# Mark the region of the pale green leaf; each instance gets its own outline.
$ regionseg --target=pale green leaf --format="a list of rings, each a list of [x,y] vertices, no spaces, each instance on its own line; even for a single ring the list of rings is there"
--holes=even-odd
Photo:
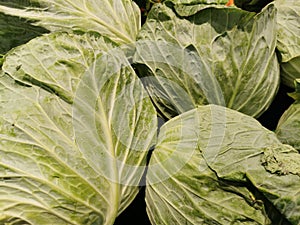
[[[143,77],[141,78],[154,102],[163,116],[170,118],[175,115],[180,114],[194,108],[196,106],[211,103],[225,106],[222,91],[217,80],[214,76],[211,76],[212,72],[210,68],[203,59],[198,56],[196,52],[185,49],[178,45],[162,41],[153,41],[146,40],[136,42],[136,53],[134,57],[134,62],[138,63],[137,67],[140,73]],[[153,73],[156,76],[146,76]]]
[[[263,113],[271,103],[277,91],[279,84],[279,65],[275,54],[276,34],[276,11],[273,5],[269,5],[259,14],[248,12],[235,8],[216,8],[212,6],[193,15],[179,18],[173,9],[164,4],[157,4],[150,12],[147,20],[138,37],[140,41],[165,42],[175,48],[195,52],[200,60],[195,60],[191,63],[198,65],[197,75],[188,64],[182,64],[182,59],[176,64],[167,65],[172,58],[176,59],[177,54],[170,56],[169,50],[162,47],[138,49],[135,61],[139,66],[141,76],[152,76],[162,78],[175,83],[184,90],[192,90],[186,93],[192,101],[189,108],[193,108],[206,102],[216,104],[218,102],[210,102],[204,95],[221,90],[221,95],[226,106],[252,116],[257,117]],[[152,96],[158,96],[164,91],[164,102],[156,102],[164,115],[169,118],[169,111],[175,111],[182,105],[172,105],[171,100],[167,109],[163,110],[164,106],[169,99],[180,98],[180,93],[168,93],[167,87],[159,86],[148,90]],[[204,84],[200,83],[200,77],[208,83],[208,77],[213,81],[209,90],[202,90]],[[163,61],[164,65],[156,61],[160,54],[171,58]],[[152,55],[152,61],[146,61],[144,55]],[[183,74],[179,69],[194,72],[190,74]],[[215,88],[217,83],[220,88]]]
[[[286,62],[292,59],[300,54],[300,45],[299,47],[300,39],[300,2],[296,0],[276,0],[275,3],[278,12],[277,17],[277,25],[278,23],[277,30],[278,34],[277,35],[277,47],[281,54],[282,58],[282,62]]]
[[[281,175],[285,175],[292,174],[300,176],[300,155],[297,151],[296,153],[293,148],[289,145],[279,145],[277,146],[272,146],[264,150],[264,155],[262,159],[263,164],[265,167],[267,171]]]
[[[281,117],[277,125],[276,132],[277,135],[280,140],[284,143],[289,144],[293,146],[299,151],[300,151],[300,104],[299,102],[297,103],[293,103],[284,113]]]
[[[49,224],[91,224],[113,224],[115,219],[132,201],[139,190],[138,186],[145,169],[147,152],[153,143],[157,127],[156,122],[156,113],[147,94],[123,53],[118,48],[98,55],[96,60],[96,52],[83,48],[97,42],[93,37],[88,41],[88,36],[78,37],[76,49],[74,37],[70,37],[68,44],[72,44],[70,49],[64,41],[68,38],[62,33],[63,40],[57,36],[57,43],[47,36],[49,43],[42,42],[43,47],[39,46],[40,52],[47,51],[51,60],[57,60],[64,59],[64,65],[78,65],[81,58],[84,65],[73,68],[66,68],[65,72],[58,75],[56,80],[73,80],[76,68],[80,68],[76,76],[77,88],[73,89],[54,81],[49,87],[60,85],[62,93],[71,93],[73,97],[72,104],[64,100],[61,94],[56,95],[41,85],[41,81],[31,83],[27,81],[26,85],[16,81],[2,72],[0,79],[0,213],[0,224],[30,224],[34,225]],[[57,72],[52,66],[42,68],[49,74]],[[24,47],[24,51],[19,49],[18,54],[28,57],[28,49]],[[44,65],[44,60],[39,64],[35,62],[36,67],[35,75]],[[66,47],[64,52],[60,51]],[[86,71],[82,73],[85,67]]]
[[[295,79],[300,79],[300,55],[292,59],[287,62],[283,62],[280,64],[281,70],[281,77],[282,83],[290,87],[293,87],[293,83]]]
[[[294,87],[294,79],[300,78],[300,1],[296,0],[276,0],[275,3],[278,12],[277,15],[277,48],[279,51],[281,58],[281,66],[282,72],[281,74],[283,83],[291,87]]]
[[[289,107],[282,115],[279,120],[276,129],[275,133],[276,131],[277,136],[283,143],[291,145],[299,151],[300,151],[300,79],[298,79],[294,81],[295,87],[295,92],[291,93],[288,94],[295,99],[295,102],[289,106]]]
[[[292,147],[281,144],[274,133],[264,128],[253,118],[230,109],[214,105],[197,107],[172,119],[162,126],[158,141],[150,161],[147,177],[146,199],[148,213],[152,224],[264,224],[291,224],[298,225],[300,218],[299,192],[300,186],[299,165],[299,154]],[[287,165],[286,162],[289,157],[294,157],[294,164]],[[277,159],[274,163],[274,153]],[[277,166],[276,170],[269,169]]]
[[[81,77],[91,65],[98,55],[113,48],[114,44],[110,41],[102,37],[94,37],[90,34],[78,35],[63,33],[52,33],[34,39],[29,42],[14,49],[7,53],[4,59],[3,70],[16,80],[29,84],[33,83],[47,89],[52,91],[68,102],[72,102],[74,97],[75,92]]]
[[[89,1],[83,0],[31,0],[32,5],[24,7],[20,1],[20,3],[16,3],[11,6],[6,6],[6,3],[0,2],[0,12],[10,15],[17,16],[34,22],[34,24],[45,28],[51,31],[67,31],[96,32],[108,37],[115,42],[119,44],[134,42],[138,31],[140,28],[140,12],[138,7],[132,0],[104,0],[100,1],[94,0]],[[17,8],[20,4],[23,8]]]

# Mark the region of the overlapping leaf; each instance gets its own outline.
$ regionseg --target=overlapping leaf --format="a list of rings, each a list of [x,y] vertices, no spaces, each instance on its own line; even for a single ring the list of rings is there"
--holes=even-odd
[[[7,3],[0,2],[0,12],[10,15],[17,16],[34,22],[34,24],[45,28],[51,31],[68,31],[72,32],[76,31],[85,32],[96,32],[108,37],[115,42],[119,44],[134,42],[138,31],[140,28],[140,12],[138,7],[132,0],[104,0],[100,1],[94,0],[90,1],[82,0],[70,1],[72,0],[33,0],[29,6],[25,6],[20,2],[15,2],[10,6],[6,6]]]
[[[176,48],[187,49],[197,53],[201,61],[198,67],[203,69],[198,70],[196,74],[184,74],[177,69],[189,70],[189,66],[179,61],[177,65],[162,65],[155,61],[144,61],[144,55],[151,55],[154,60],[161,55],[169,55],[168,49],[146,48],[141,48],[136,57],[136,62],[139,63],[142,76],[149,76],[160,77],[173,82],[185,90],[189,90],[188,94],[193,101],[189,108],[193,108],[202,103],[207,102],[217,104],[216,102],[211,102],[202,95],[213,92],[219,89],[223,97],[223,101],[227,107],[232,108],[252,116],[258,116],[267,109],[277,91],[279,83],[279,66],[275,55],[276,33],[275,9],[273,5],[269,5],[259,14],[248,12],[235,8],[219,8],[211,7],[186,17],[178,17],[174,10],[163,4],[157,4],[150,13],[147,21],[139,34],[139,41],[162,41],[173,44]],[[161,113],[170,118],[169,111],[175,111],[181,104],[172,107],[172,99],[181,97],[162,88],[152,88],[148,88],[151,95],[160,96],[162,91],[167,99],[171,99],[168,108]],[[201,89],[203,85],[199,83],[199,77],[205,80],[209,77],[218,83],[219,88],[212,84],[211,89],[205,90]],[[160,109],[164,107],[166,101],[157,100],[156,103]],[[189,77],[189,81],[181,77]],[[193,65],[198,63],[194,60]]]
[[[10,51],[5,57],[3,66],[3,70],[16,80],[28,84],[33,83],[47,89],[52,91],[68,102],[73,102],[74,94],[81,77],[101,52],[111,50],[115,45],[110,41],[102,37],[94,37],[90,34],[78,35],[63,33],[52,33],[38,38],[36,38],[24,45],[18,47]]]
[[[193,51],[185,49],[178,45],[162,41],[157,41],[146,40],[136,42],[136,53],[134,59],[141,74],[145,76],[141,78],[148,89],[153,101],[163,116],[169,118],[192,109],[196,106],[211,103],[221,105],[225,105],[221,89],[218,82],[212,74],[211,68],[206,64],[205,59],[201,58]],[[155,74],[155,76],[146,76],[150,74]]]
[[[0,216],[0,224],[113,224],[116,217],[131,202],[138,192],[138,185],[145,169],[147,151],[153,143],[156,130],[156,113],[141,84],[122,52],[117,49],[106,52],[110,47],[100,40],[85,35],[81,38],[62,34],[51,34],[40,39],[40,45],[34,48],[33,42],[10,53],[20,62],[23,55],[22,65],[28,70],[16,75],[19,71],[13,69],[10,77],[2,72],[0,79]],[[22,76],[27,74],[29,68],[25,64],[29,58],[35,60],[33,69],[28,73],[32,78],[23,82]],[[46,50],[49,57],[42,55]],[[58,86],[60,91],[53,93]],[[22,81],[15,81],[11,76]],[[57,65],[61,66],[59,71]],[[70,104],[69,96],[72,100]]]
[[[276,132],[277,135],[280,140],[284,143],[291,145],[297,149],[299,152],[300,150],[300,80],[298,79],[296,80],[295,81],[295,92],[290,94],[295,100],[295,102],[291,105],[289,107],[283,114],[280,119],[277,125]]]
[[[277,47],[280,53],[281,57],[282,81],[287,85],[294,88],[294,79],[300,78],[300,2],[296,0],[276,0],[275,4],[278,11],[277,22]]]
[[[299,154],[292,147],[281,144],[273,132],[269,131],[260,125],[255,119],[235,111],[220,106],[211,105],[200,107],[180,115],[167,122],[162,128],[156,147],[151,158],[147,179],[146,197],[148,214],[153,224],[293,224],[298,225],[300,218],[299,191],[300,187]],[[293,162],[287,159],[293,158]]]

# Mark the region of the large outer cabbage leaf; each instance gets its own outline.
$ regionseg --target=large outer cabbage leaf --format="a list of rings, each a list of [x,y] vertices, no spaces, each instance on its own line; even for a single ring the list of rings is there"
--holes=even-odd
[[[275,134],[262,126],[253,118],[233,110],[224,107],[213,105],[207,105],[191,110],[172,119],[162,126],[158,141],[151,158],[148,171],[146,193],[147,210],[152,224],[252,224],[291,224],[298,225],[300,221],[300,156],[297,151],[290,146],[284,145],[277,139]]]
[[[21,1],[8,6],[5,6],[8,4],[0,1],[0,12],[9,15],[21,17],[34,22],[34,24],[45,28],[51,31],[68,31],[97,32],[102,35],[107,36],[112,40],[120,44],[134,42],[137,34],[140,28],[140,11],[137,5],[131,0],[89,0],[91,1],[81,0],[31,0],[32,6],[24,6]]]
[[[154,76],[157,80],[161,79],[168,80],[182,89],[193,100],[191,105],[185,109],[189,109],[206,102],[217,104],[217,102],[211,102],[202,95],[221,90],[224,104],[228,107],[256,117],[266,110],[272,101],[277,91],[279,83],[279,67],[275,53],[276,35],[276,13],[273,5],[269,5],[259,14],[248,12],[235,8],[218,8],[212,7],[204,9],[193,15],[186,17],[179,17],[172,9],[163,4],[157,4],[151,10],[147,20],[138,36],[139,40],[145,42],[166,42],[166,46],[173,44],[173,48],[182,49],[189,51],[197,52],[199,60],[194,60],[189,64],[182,64],[181,55],[177,64],[171,64],[172,58],[176,60],[177,55],[171,55],[169,49],[157,43],[157,47],[143,47],[137,48],[137,53],[135,57],[141,76]],[[182,91],[177,94],[173,92],[168,93],[168,88],[163,85],[156,87],[152,85],[148,90],[152,96],[164,96],[164,100],[154,99],[164,115],[169,118],[181,112],[176,110],[188,103],[184,102],[172,106],[173,99],[179,99]],[[203,81],[208,83],[212,81],[210,89],[203,91]],[[195,65],[199,64],[197,74],[192,69]],[[162,55],[167,56],[162,62],[158,60]],[[168,109],[163,110],[164,106],[169,99]],[[191,75],[186,71],[193,71]],[[144,57],[151,54],[153,57]],[[216,90],[216,83],[219,87]]]
[[[17,80],[23,83],[33,83],[47,89],[52,91],[68,102],[72,102],[74,98],[74,94],[82,76],[99,54],[103,51],[108,51],[115,46],[112,42],[102,37],[94,37],[90,34],[76,35],[57,32],[59,33],[53,33],[36,38],[26,44],[13,49],[5,56],[2,69],[16,80]]]
[[[117,215],[123,211],[136,195],[139,190],[138,186],[145,169],[147,150],[152,146],[157,127],[156,122],[156,112],[141,83],[121,51],[114,49],[106,53],[108,46],[99,45],[105,51],[86,49],[83,47],[98,41],[93,38],[87,42],[87,35],[81,38],[70,36],[69,42],[62,42],[62,38],[66,41],[67,34],[53,34],[48,37],[48,46],[41,39],[40,46],[35,47],[41,51],[44,45],[50,63],[33,49],[31,53],[25,46],[17,52],[20,57],[24,55],[25,60],[21,64],[30,63],[30,59],[40,59],[40,65],[33,60],[36,70],[34,74],[40,73],[41,78],[58,71],[49,66],[40,70],[43,66],[58,63],[63,71],[46,87],[39,81],[33,83],[16,81],[2,71],[0,79],[0,224],[30,224],[34,225],[49,224],[113,224]],[[57,85],[65,92],[73,94],[72,104],[53,92]],[[66,82],[64,87],[62,80],[69,81],[76,79],[77,85],[70,89],[71,84]],[[57,43],[49,37],[57,37]],[[84,73],[83,68],[89,64],[90,64]],[[77,50],[74,40],[78,40]],[[65,43],[73,43],[72,48]],[[97,59],[92,60],[98,51]],[[75,72],[80,73],[74,77]]]
[[[300,1],[296,0],[276,0],[275,3],[278,12],[277,15],[277,49],[279,50],[281,57],[281,75],[283,83],[291,87],[294,87],[294,79],[300,78]]]
[[[299,151],[300,151],[300,79],[296,79],[298,80],[295,80],[295,87],[296,91],[295,92],[290,94],[295,100],[295,102],[291,105],[289,107],[283,114],[280,118],[275,131],[279,139],[284,143],[291,145]]]

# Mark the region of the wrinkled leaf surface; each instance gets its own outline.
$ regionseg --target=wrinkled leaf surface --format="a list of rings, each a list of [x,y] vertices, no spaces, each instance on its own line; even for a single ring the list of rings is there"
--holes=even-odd
[[[213,105],[199,107],[174,118],[162,126],[156,147],[151,158],[147,178],[146,198],[148,214],[153,224],[298,224],[300,220],[299,189],[300,191],[299,154],[292,147],[281,144],[274,133],[264,128],[253,118],[230,109]],[[288,158],[294,158],[294,163],[287,164]]]
[[[174,83],[183,89],[192,100],[189,108],[206,103],[220,104],[208,99],[205,95],[219,91],[223,99],[222,102],[228,107],[256,117],[267,109],[277,91],[279,83],[279,67],[275,53],[276,35],[276,13],[273,5],[269,5],[259,14],[248,12],[235,8],[219,8],[211,7],[186,17],[178,17],[174,10],[163,4],[157,4],[151,11],[145,24],[139,34],[139,41],[162,42],[171,43],[174,48],[195,52],[200,59],[194,61],[186,59],[190,64],[183,64],[180,56],[177,64],[171,64],[172,57],[176,60],[177,54],[170,55],[170,50],[164,47],[139,48],[135,59],[139,66],[141,76],[153,76],[158,80],[162,78]],[[177,95],[162,86],[147,88],[152,96],[164,95],[164,100],[159,99],[154,100],[165,116],[170,118],[173,110],[173,116],[178,114],[178,104],[172,106],[173,99],[181,99],[180,91]],[[200,79],[207,83],[211,82],[211,88],[207,90],[202,89],[204,85]],[[187,72],[192,71],[191,63],[193,67],[198,66],[197,74]],[[165,58],[162,65],[156,58],[160,59],[162,54]],[[169,99],[169,105],[166,111],[162,109]],[[151,55],[153,60],[149,60],[143,55]],[[187,103],[182,102],[182,106]],[[211,81],[207,80],[209,76]]]
[[[25,83],[11,78],[21,79],[14,70],[9,76],[2,72],[0,79],[0,215],[0,224],[8,224],[113,224],[116,216],[124,210],[137,194],[138,186],[145,169],[147,151],[153,143],[157,127],[156,122],[156,113],[141,83],[122,52],[118,49],[107,52],[107,46],[103,47],[102,52],[97,55],[97,50],[91,51],[88,47],[98,42],[85,36],[77,39],[71,36],[68,40],[67,34],[55,35],[42,38],[40,44],[30,52],[27,45],[10,54],[24,57],[24,66],[28,59],[35,59],[30,75],[37,76],[36,79],[28,79]],[[65,93],[72,95],[72,103],[65,100]],[[44,50],[49,53],[48,57],[37,54]],[[56,87],[60,87],[61,93],[53,93]],[[61,81],[70,81],[74,79],[78,85]],[[61,65],[61,71],[51,65]],[[32,47],[32,43],[27,44]],[[48,84],[43,86],[43,82]]]

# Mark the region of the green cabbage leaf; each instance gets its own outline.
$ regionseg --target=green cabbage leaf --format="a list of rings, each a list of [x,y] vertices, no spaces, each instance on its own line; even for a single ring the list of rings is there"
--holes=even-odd
[[[294,79],[300,78],[300,2],[296,0],[276,0],[275,3],[278,12],[277,15],[277,48],[280,54],[281,58],[281,75],[283,83],[288,86],[294,88]]]
[[[276,36],[276,12],[274,5],[270,4],[259,14],[245,11],[232,7],[217,8],[212,6],[198,12],[193,15],[179,17],[175,9],[165,4],[155,4],[150,13],[137,38],[144,44],[138,45],[134,61],[136,63],[142,77],[152,76],[151,83],[147,88],[155,103],[165,117],[170,118],[197,106],[209,103],[223,105],[255,117],[260,116],[270,105],[278,89],[279,83],[279,65],[275,54]],[[183,98],[183,91],[187,97],[188,101],[175,101],[179,104],[173,104],[174,100]],[[191,56],[184,64],[182,60],[184,54]],[[160,84],[165,80],[171,81],[166,85],[155,85],[155,83]],[[213,95],[217,97],[210,101],[210,97],[204,95]],[[181,91],[177,91],[180,87]]]
[[[86,35],[69,35],[65,33],[53,33],[31,41],[25,45],[9,52],[6,56],[0,79],[0,224],[107,224],[113,224],[115,219],[133,200],[139,190],[139,184],[145,169],[147,152],[155,140],[157,127],[155,110],[146,92],[122,51],[112,47],[112,43],[105,43],[104,39]],[[19,68],[13,69],[12,62]]]
[[[162,126],[158,141],[150,161],[147,177],[146,195],[147,211],[152,224],[279,224],[298,225],[300,218],[300,166],[300,155],[295,149],[288,145],[282,144],[277,138],[275,134],[262,126],[254,118],[225,107],[213,105],[207,105],[191,110],[172,119]]]
[[[18,46],[18,47],[11,50],[4,58],[2,69],[17,81],[28,84],[35,84],[49,90],[58,95],[67,102],[72,102],[79,82],[81,81],[81,78],[85,72],[102,52],[106,52],[112,49],[116,45],[109,40],[102,37],[95,37],[89,34],[77,35],[57,32],[59,33],[51,33],[34,39],[30,41],[25,45]]]
[[[295,82],[295,89],[296,89],[294,93],[290,93],[290,96],[294,98],[295,102],[291,105],[289,107],[283,114],[280,119],[277,125],[276,131],[275,131],[278,137],[281,141],[282,142],[290,145],[297,149],[299,152],[300,150],[300,79],[296,79]]]
[[[137,5],[132,0],[105,0],[99,1],[95,0],[89,1],[75,0],[32,0],[29,5],[24,5],[21,0],[18,2],[14,1],[12,5],[5,2],[0,2],[0,12],[9,15],[20,17],[32,21],[34,25],[40,26],[52,31],[85,32],[95,32],[108,37],[115,42],[121,44],[134,42],[141,25],[140,18],[140,11]]]

